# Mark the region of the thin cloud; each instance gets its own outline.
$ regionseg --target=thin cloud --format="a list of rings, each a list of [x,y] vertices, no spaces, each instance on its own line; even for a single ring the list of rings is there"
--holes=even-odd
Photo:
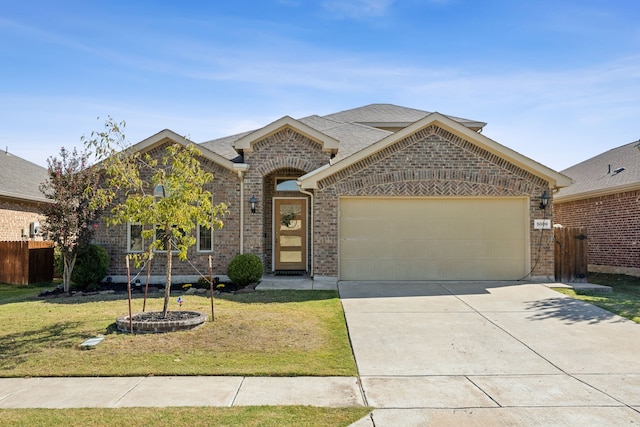
[[[322,7],[331,14],[334,18],[341,19],[354,19],[358,20],[379,17],[387,15],[394,0],[355,0],[351,1],[335,0],[327,0],[322,3]]]

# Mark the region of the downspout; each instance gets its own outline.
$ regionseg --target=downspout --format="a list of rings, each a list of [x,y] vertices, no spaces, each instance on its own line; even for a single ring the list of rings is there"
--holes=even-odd
[[[297,181],[298,191],[303,194],[310,196],[310,224],[311,222],[310,231],[310,241],[311,239],[310,246],[310,275],[313,280],[314,274],[314,196],[311,192],[303,190],[299,181]]]
[[[239,251],[240,255],[244,253],[244,170],[237,170],[238,176],[240,181],[239,186],[240,184],[240,232],[239,239],[240,237]]]

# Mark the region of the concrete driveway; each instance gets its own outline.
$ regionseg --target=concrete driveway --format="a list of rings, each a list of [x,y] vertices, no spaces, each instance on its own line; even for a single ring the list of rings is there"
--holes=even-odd
[[[377,408],[371,416],[355,424],[360,427],[447,425],[627,425],[640,423],[640,325],[588,304],[567,297],[540,284],[504,283],[371,283],[341,282],[339,288],[366,403]]]

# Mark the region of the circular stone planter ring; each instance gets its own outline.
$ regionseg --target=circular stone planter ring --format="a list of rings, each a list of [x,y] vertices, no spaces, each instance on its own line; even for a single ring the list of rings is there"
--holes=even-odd
[[[162,312],[145,312],[132,315],[131,323],[134,333],[162,333],[193,329],[204,323],[208,318],[206,314],[192,311],[168,311],[166,318],[163,318]],[[117,317],[116,321],[117,329],[122,332],[131,332],[130,326],[129,315]]]

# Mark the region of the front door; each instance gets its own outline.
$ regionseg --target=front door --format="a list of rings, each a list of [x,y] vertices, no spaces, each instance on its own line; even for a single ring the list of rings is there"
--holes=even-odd
[[[283,198],[281,199],[274,199],[274,214],[273,218],[274,222],[274,246],[275,270],[291,270],[306,271],[307,255],[307,218],[307,199],[297,199]]]

